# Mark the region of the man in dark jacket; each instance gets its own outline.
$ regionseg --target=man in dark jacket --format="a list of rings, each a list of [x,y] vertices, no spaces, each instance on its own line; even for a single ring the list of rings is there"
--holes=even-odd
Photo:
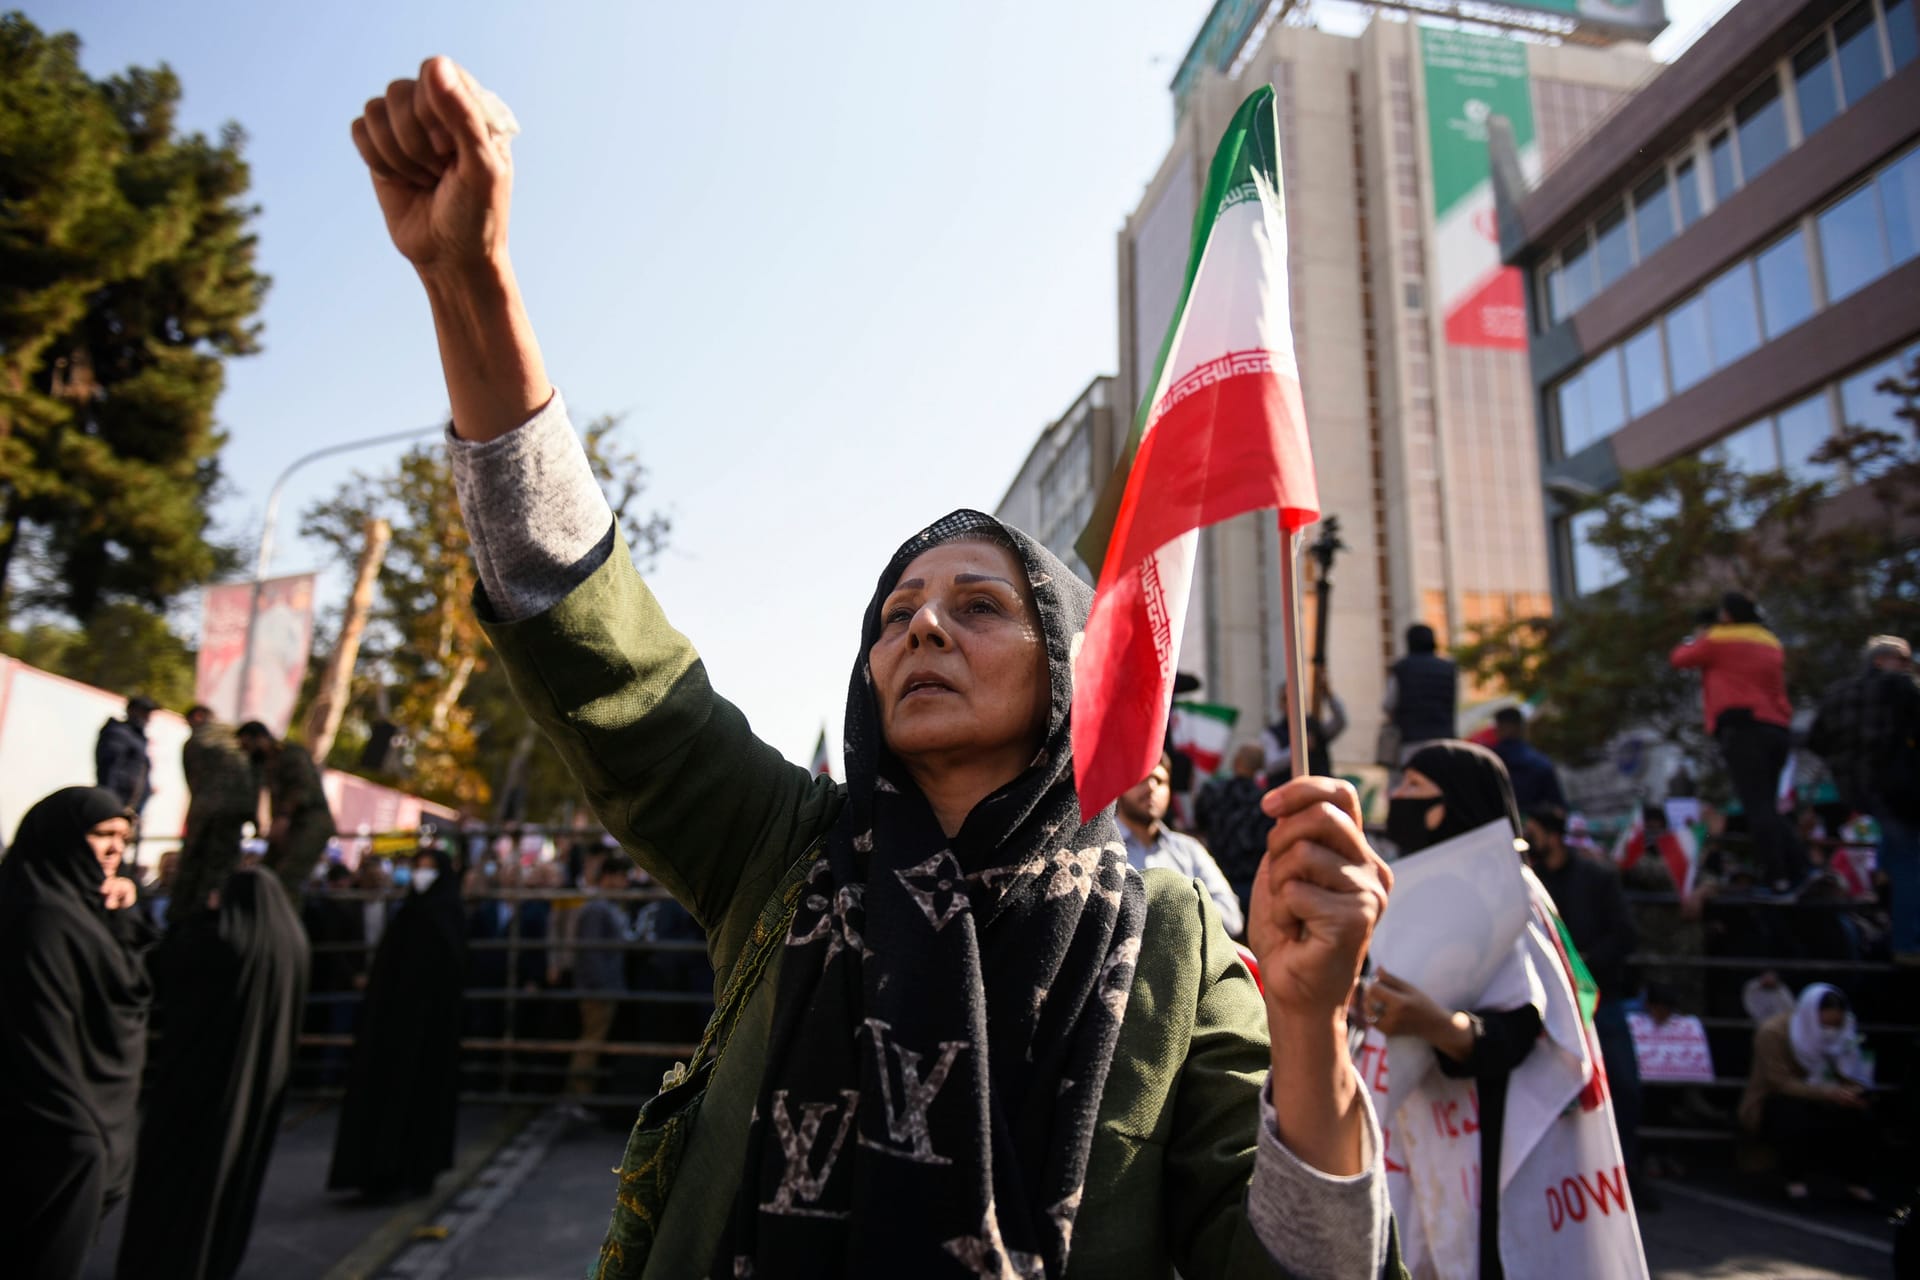
[[[1259,865],[1266,851],[1266,838],[1275,821],[1260,810],[1260,801],[1268,787],[1262,775],[1264,749],[1260,743],[1243,743],[1233,754],[1231,777],[1211,779],[1202,790],[1196,805],[1196,821],[1214,858],[1245,909],[1250,904],[1252,887]]]
[[[1887,874],[1891,890],[1892,950],[1900,963],[1920,964],[1920,689],[1911,672],[1911,650],[1905,639],[1878,635],[1867,641],[1862,672],[1833,684],[1823,698],[1809,737],[1809,746],[1827,761],[1845,803],[1872,815],[1879,830],[1878,863]]]
[[[1458,692],[1458,675],[1455,663],[1438,655],[1435,631],[1426,624],[1413,624],[1405,633],[1408,653],[1392,665],[1389,674],[1384,708],[1399,733],[1402,763],[1430,741],[1456,738],[1456,712]]]
[[[150,796],[151,762],[145,730],[156,704],[145,696],[134,696],[127,702],[125,720],[108,720],[99,732],[95,752],[97,786],[115,793],[137,814]]]
[[[1533,813],[1543,809],[1565,810],[1567,806],[1556,770],[1551,760],[1527,740],[1526,717],[1518,707],[1501,708],[1493,718],[1498,737],[1492,749],[1505,765],[1512,783],[1516,801],[1523,813]]]

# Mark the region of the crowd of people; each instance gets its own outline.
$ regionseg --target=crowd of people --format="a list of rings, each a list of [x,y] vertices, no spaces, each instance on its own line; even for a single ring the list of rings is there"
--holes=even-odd
[[[850,666],[844,784],[788,763],[756,737],[642,581],[543,362],[506,256],[510,123],[452,62],[437,58],[372,101],[353,127],[394,242],[427,287],[452,406],[451,466],[480,581],[475,605],[502,664],[618,849],[583,835],[559,865],[518,844],[430,840],[392,869],[331,863],[332,823],[312,758],[259,723],[230,728],[196,707],[184,761],[192,797],[181,847],[146,893],[121,871],[148,788],[142,699],[101,735],[98,786],[60,790],[27,813],[0,871],[0,1257],[25,1277],[74,1276],[109,1205],[128,1198],[121,1275],[231,1276],[242,1256],[303,1025],[344,1087],[327,1188],[379,1200],[422,1193],[452,1162],[464,1037],[486,1054],[577,1035],[555,1084],[576,1109],[619,1075],[595,1058],[642,986],[711,990],[713,1018],[654,1033],[700,1044],[667,1073],[633,1126],[595,1276],[977,1274],[1387,1275],[1645,1275],[1635,1210],[1653,1208],[1638,1142],[1643,1098],[1631,1023],[1646,925],[1614,860],[1592,849],[1519,712],[1500,717],[1489,746],[1458,740],[1459,672],[1419,624],[1389,674],[1379,762],[1390,768],[1384,831],[1369,831],[1354,787],[1329,777],[1348,713],[1333,697],[1298,741],[1283,719],[1194,797],[1192,831],[1178,831],[1169,757],[1105,812],[1081,812],[1071,753],[1072,662],[1093,592],[1036,539],[976,510],[952,511],[904,541],[880,566]],[[1724,828],[1663,896],[1705,950],[1780,933],[1763,911],[1832,879],[1775,795],[1792,740],[1779,644],[1747,598],[1729,595],[1671,661],[1703,673],[1706,719],[1741,807],[1738,846]],[[1753,1024],[1739,1120],[1777,1149],[1789,1195],[1823,1172],[1821,1132],[1851,1136],[1848,1192],[1873,1195],[1883,1129],[1853,1001],[1838,983],[1788,990],[1786,964],[1739,987]],[[1876,637],[1861,676],[1826,695],[1810,740],[1878,830],[1895,958],[1912,958],[1914,686],[1904,643]],[[1506,931],[1426,942],[1447,964],[1389,971],[1374,952],[1393,885],[1447,876],[1451,851],[1473,850],[1488,885],[1518,894]],[[670,896],[632,912],[634,865]]]
[[[569,1097],[650,1093],[661,1063],[633,1057],[608,1068],[593,1047],[625,1035],[675,1045],[696,1040],[705,1015],[696,998],[614,1026],[629,989],[710,992],[699,927],[671,899],[631,893],[645,878],[596,831],[579,830],[559,851],[538,836],[422,833],[418,853],[391,858],[337,838],[318,769],[308,752],[253,721],[234,729],[196,706],[182,760],[191,793],[184,834],[145,868],[131,860],[153,768],[144,729],[156,705],[138,696],[99,734],[96,786],[58,790],[27,812],[0,864],[0,1121],[9,1139],[0,1149],[0,1252],[11,1276],[76,1276],[109,1209],[124,1202],[117,1275],[225,1278],[243,1259],[286,1096],[305,1068],[307,1085],[340,1091],[340,1114],[325,1189],[376,1202],[423,1195],[453,1162],[463,1038],[571,1042],[563,1085]],[[303,1030],[319,1051],[299,1052]]]

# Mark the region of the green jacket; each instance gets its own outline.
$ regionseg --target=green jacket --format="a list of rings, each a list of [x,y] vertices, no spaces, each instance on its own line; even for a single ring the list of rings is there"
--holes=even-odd
[[[704,924],[721,990],[757,919],[790,867],[835,820],[844,794],[831,780],[792,765],[754,736],[741,712],[712,691],[694,647],[668,623],[619,540],[607,562],[545,615],[486,626],[520,699],[570,766],[601,819],[629,853]],[[1070,1270],[1076,1277],[1167,1276],[1175,1266],[1189,1278],[1284,1276],[1255,1235],[1246,1210],[1269,1047],[1264,1005],[1203,890],[1173,872],[1147,873],[1148,913],[1143,947],[1099,1117],[1082,1207],[1075,1225]],[[742,1175],[745,1135],[763,1071],[777,977],[777,955],[750,995],[700,1108],[644,1274],[678,1278],[706,1274]]]

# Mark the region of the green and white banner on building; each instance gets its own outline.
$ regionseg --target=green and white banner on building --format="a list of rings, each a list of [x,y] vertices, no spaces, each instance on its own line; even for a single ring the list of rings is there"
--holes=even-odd
[[[1525,350],[1527,342],[1521,273],[1501,265],[1488,146],[1488,121],[1497,115],[1511,122],[1524,174],[1532,180],[1540,166],[1524,43],[1424,27],[1420,30],[1434,199],[1437,290],[1449,345]]]

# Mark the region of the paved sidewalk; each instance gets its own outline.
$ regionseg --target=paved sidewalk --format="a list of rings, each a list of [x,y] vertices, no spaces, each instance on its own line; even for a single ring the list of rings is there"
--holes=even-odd
[[[614,1176],[626,1138],[624,1130],[563,1122],[554,1112],[528,1128],[538,1141],[508,1146],[499,1158],[491,1213],[463,1213],[456,1202],[441,1220],[456,1224],[440,1253],[423,1241],[411,1251],[422,1269],[384,1273],[396,1277],[460,1276],[464,1280],[535,1280],[581,1274],[598,1247],[612,1203]],[[1710,1182],[1695,1185],[1660,1184],[1666,1207],[1640,1219],[1649,1262],[1656,1280],[1881,1280],[1890,1273],[1890,1232],[1881,1216],[1852,1206],[1822,1203],[1802,1212],[1756,1200]],[[510,1178],[512,1192],[498,1195],[497,1187]]]
[[[249,1252],[237,1280],[538,1280],[583,1274],[598,1248],[611,1208],[616,1167],[626,1140],[626,1128],[568,1121],[555,1109],[536,1114],[475,1107],[461,1111],[459,1166],[428,1200],[376,1208],[359,1206],[323,1191],[337,1113],[333,1108],[291,1114],[277,1143]],[[1700,1178],[1688,1183],[1661,1182],[1665,1209],[1640,1218],[1649,1262],[1656,1280],[1880,1280],[1891,1272],[1890,1231],[1881,1215],[1849,1205],[1821,1202],[1805,1208],[1754,1197],[1745,1186]],[[112,1280],[121,1216],[117,1210],[106,1223],[82,1280]]]
[[[355,1267],[354,1258],[389,1253],[411,1234],[414,1225],[475,1172],[499,1144],[525,1121],[525,1115],[490,1107],[463,1107],[459,1117],[455,1170],[440,1177],[434,1197],[406,1204],[367,1206],[324,1190],[339,1110],[334,1105],[317,1109],[311,1104],[291,1104],[275,1144],[248,1251],[235,1280],[346,1280],[367,1273]],[[109,1213],[80,1280],[112,1280],[124,1217],[123,1206]]]

